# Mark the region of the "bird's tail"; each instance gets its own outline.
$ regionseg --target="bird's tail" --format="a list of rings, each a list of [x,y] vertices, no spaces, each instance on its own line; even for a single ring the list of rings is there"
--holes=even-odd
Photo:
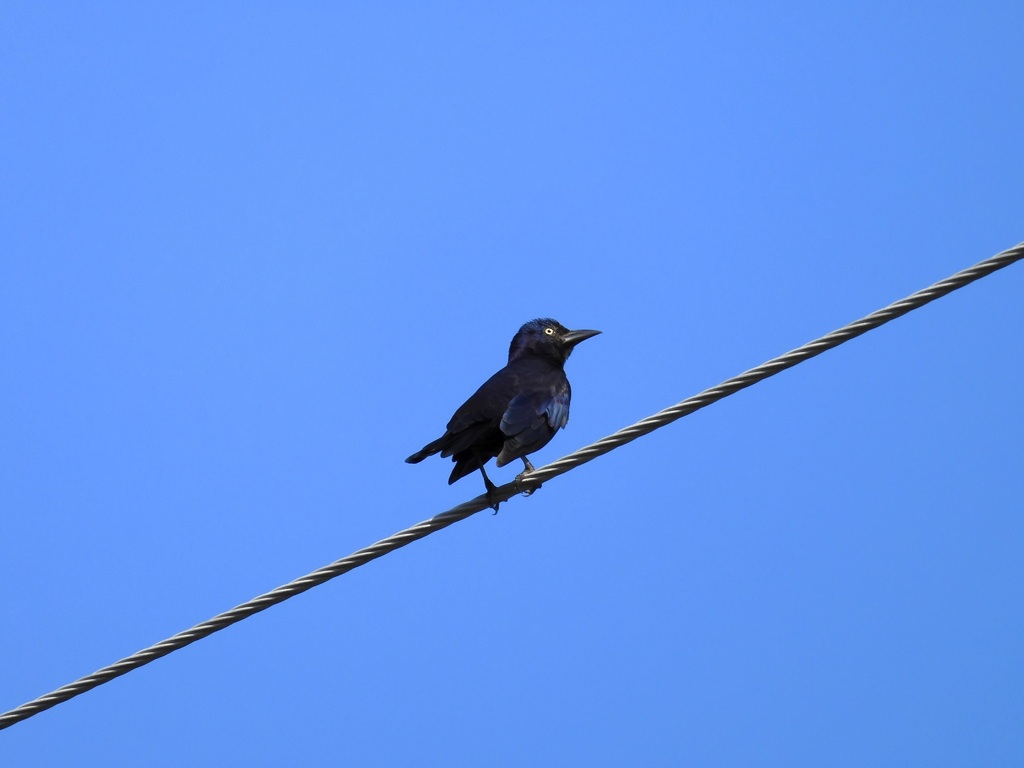
[[[405,459],[406,463],[414,464],[420,462],[426,458],[439,452],[442,450],[446,435],[424,446],[424,448]]]

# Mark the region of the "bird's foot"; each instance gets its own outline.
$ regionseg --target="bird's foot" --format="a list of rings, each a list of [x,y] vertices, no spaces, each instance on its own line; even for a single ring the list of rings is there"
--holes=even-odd
[[[494,514],[497,514],[500,502],[496,497],[497,486],[494,485],[484,473],[484,478],[486,489],[486,496],[490,507],[494,510]]]
[[[498,515],[498,505],[502,503],[498,498],[496,493],[498,489],[497,485],[491,481],[481,463],[480,468],[480,474],[483,475],[483,483],[487,490],[487,506],[495,510],[495,514]]]
[[[534,467],[524,457],[524,461],[527,466],[523,472],[516,476],[514,483],[517,492],[525,496],[530,496],[536,490],[542,486],[538,485],[524,489],[522,486],[522,481],[526,479],[534,470]]]

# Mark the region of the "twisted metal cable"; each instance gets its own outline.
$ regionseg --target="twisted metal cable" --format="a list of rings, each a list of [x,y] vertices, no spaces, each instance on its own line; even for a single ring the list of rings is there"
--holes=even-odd
[[[490,498],[482,495],[388,537],[302,577],[255,598],[82,678],[0,715],[0,730],[6,728],[227,627],[487,508],[518,493],[530,493],[546,481],[728,396],[824,352],[1024,258],[1023,242],[910,296],[672,406],[496,489]]]

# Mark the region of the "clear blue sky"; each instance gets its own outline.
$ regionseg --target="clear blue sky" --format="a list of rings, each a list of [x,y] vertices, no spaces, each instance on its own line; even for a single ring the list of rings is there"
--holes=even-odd
[[[142,4],[6,2],[0,12],[0,424],[0,711],[16,706],[479,493],[477,476],[447,487],[448,463],[403,464],[403,458],[439,434],[452,411],[503,362],[513,331],[536,315],[605,333],[580,347],[566,366],[574,389],[570,426],[534,459],[542,464],[1024,240],[1024,6],[1020,2],[908,4],[374,4]],[[1006,766],[1024,764],[1024,408],[1021,403],[1024,265],[1013,267],[549,483],[537,493],[455,526],[1,733],[3,766],[358,765]]]

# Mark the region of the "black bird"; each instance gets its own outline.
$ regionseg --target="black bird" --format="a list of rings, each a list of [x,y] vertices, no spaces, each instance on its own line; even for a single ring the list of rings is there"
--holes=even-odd
[[[448,424],[445,434],[405,460],[409,463],[417,463],[434,454],[452,458],[456,464],[449,478],[449,485],[480,468],[489,496],[495,488],[484,470],[484,464],[496,456],[499,468],[519,457],[523,460],[526,473],[534,469],[527,455],[541,449],[568,420],[571,391],[563,366],[577,344],[600,333],[595,330],[569,330],[553,319],[535,319],[522,326],[512,339],[507,365],[487,380],[454,414]]]

